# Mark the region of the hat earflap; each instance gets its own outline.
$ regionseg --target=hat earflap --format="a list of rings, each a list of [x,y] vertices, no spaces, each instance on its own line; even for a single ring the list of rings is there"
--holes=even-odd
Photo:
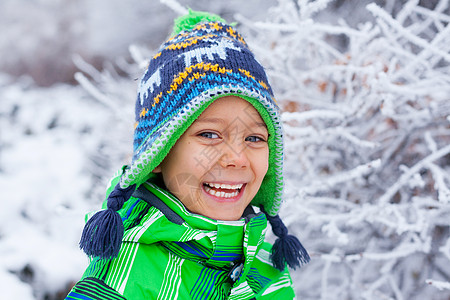
[[[274,233],[278,238],[273,245],[272,250],[271,257],[274,267],[280,271],[284,270],[286,263],[291,268],[295,269],[295,268],[307,263],[310,261],[310,257],[306,250],[300,242],[295,236],[288,234],[288,230],[282,221],[278,214],[275,216],[271,216],[265,212],[263,207],[261,205],[261,210],[265,213]]]
[[[128,200],[135,190],[136,185],[132,185],[124,189],[120,187],[120,183],[118,183],[108,197],[107,202],[107,209],[99,211],[90,218],[84,227],[79,245],[80,247],[88,256],[106,258],[113,258],[118,256],[124,232],[124,227],[121,217],[117,211],[123,207],[124,202]]]

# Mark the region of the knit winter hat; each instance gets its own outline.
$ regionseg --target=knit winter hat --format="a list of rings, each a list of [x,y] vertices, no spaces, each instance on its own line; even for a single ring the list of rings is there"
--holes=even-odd
[[[149,65],[140,82],[138,89],[135,114],[136,118],[134,138],[134,153],[132,163],[125,171],[119,183],[108,199],[108,208],[117,211],[130,196],[137,187],[153,176],[152,172],[163,160],[175,143],[188,128],[211,103],[221,97],[232,95],[237,96],[251,103],[259,113],[267,126],[269,137],[269,167],[258,192],[250,204],[261,207],[268,216],[276,219],[282,201],[283,179],[283,136],[279,109],[275,101],[272,90],[268,82],[264,69],[255,58],[242,37],[233,27],[228,25],[220,17],[206,13],[189,11],[189,14],[175,20],[174,36],[164,43],[150,61]],[[81,247],[90,255],[117,256],[118,249],[103,251],[99,250],[105,247],[105,243],[97,242],[93,235],[100,236],[97,218],[92,217],[86,226],[83,235]],[[103,216],[102,221],[109,220],[108,227],[120,221],[111,211],[110,216]],[[112,243],[120,243],[122,233],[115,237],[108,236]],[[285,236],[288,230],[281,230]],[[86,246],[88,242],[96,245]]]

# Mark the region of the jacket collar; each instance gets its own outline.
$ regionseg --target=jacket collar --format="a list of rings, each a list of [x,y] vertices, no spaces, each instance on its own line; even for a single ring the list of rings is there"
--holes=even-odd
[[[239,261],[245,261],[245,265],[250,264],[263,241],[267,227],[267,221],[263,212],[256,213],[250,208],[246,209],[242,218],[236,221],[228,221],[214,220],[207,217],[189,212],[177,198],[154,182],[146,182],[140,188],[141,193],[134,194],[127,206],[130,212],[123,215],[131,217],[138,214],[147,206],[148,212],[136,226],[126,229],[123,241],[147,244],[160,243],[168,250],[182,257],[211,267],[228,269]],[[153,201],[144,195],[148,192],[153,195]]]

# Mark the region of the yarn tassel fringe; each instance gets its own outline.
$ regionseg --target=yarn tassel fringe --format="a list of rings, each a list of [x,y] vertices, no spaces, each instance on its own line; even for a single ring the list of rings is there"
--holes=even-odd
[[[285,268],[286,264],[291,268],[296,269],[296,267],[300,267],[310,261],[310,257],[306,250],[300,242],[295,236],[288,234],[288,230],[278,215],[274,216],[271,216],[266,213],[262,207],[261,210],[265,213],[268,220],[272,227],[273,232],[278,238],[275,242],[272,248],[271,256],[273,264],[275,268],[281,271]]]
[[[80,241],[80,247],[88,256],[105,258],[107,259],[117,257],[119,252],[124,232],[124,227],[121,217],[117,211],[121,209],[125,201],[127,201],[135,190],[135,185],[122,189],[118,184],[108,197],[107,204],[107,209],[98,212],[90,218],[84,227]]]

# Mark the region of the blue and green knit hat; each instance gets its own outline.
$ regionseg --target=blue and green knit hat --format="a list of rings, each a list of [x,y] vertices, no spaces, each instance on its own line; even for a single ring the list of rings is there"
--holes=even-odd
[[[243,38],[235,29],[218,16],[206,13],[189,11],[188,14],[175,20],[174,35],[164,43],[150,61],[149,65],[140,82],[138,89],[135,114],[136,118],[134,137],[134,153],[131,165],[125,171],[119,183],[109,197],[107,205],[117,211],[138,187],[152,176],[152,171],[160,164],[179,138],[210,104],[221,97],[232,95],[237,96],[251,103],[257,110],[267,126],[269,135],[269,168],[258,192],[251,204],[262,208],[269,218],[276,218],[282,202],[283,180],[283,135],[279,109],[276,103],[264,69],[256,59]],[[81,245],[88,254],[97,254],[102,251],[87,252],[86,247]],[[93,239],[87,232],[88,239]]]

